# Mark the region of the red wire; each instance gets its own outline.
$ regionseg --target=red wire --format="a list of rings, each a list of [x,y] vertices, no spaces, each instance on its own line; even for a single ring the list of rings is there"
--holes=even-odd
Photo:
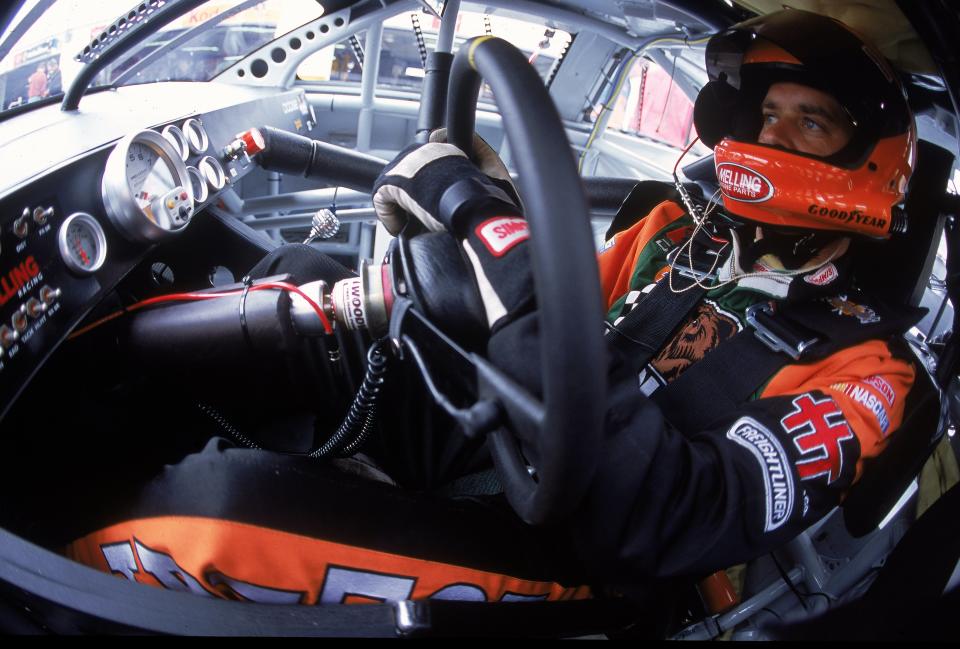
[[[675,163],[673,170],[673,176],[676,181],[679,182],[677,174],[677,170],[681,161],[692,148],[699,140],[699,137],[695,137],[691,142],[682,152]],[[716,237],[707,232],[706,231],[707,236],[714,241],[718,243],[729,243],[727,240]]]
[[[286,282],[273,282],[262,284],[252,287],[251,290],[255,289],[260,290],[267,288],[274,288],[294,293],[303,298],[316,313],[324,327],[325,333],[329,335],[333,335],[333,329],[321,306],[318,304],[298,287]]]
[[[699,137],[695,137],[691,142],[682,152],[678,158],[674,166],[673,171],[673,175],[676,180],[677,177],[677,170],[681,161],[692,148],[699,140]]]
[[[120,312],[116,312],[84,328],[73,333],[70,338],[79,336],[125,313],[162,303],[182,301],[199,301],[239,295],[243,293],[243,289],[224,292],[196,293],[192,292],[180,293],[153,297],[133,304]],[[333,330],[331,324],[320,306],[297,286],[284,282],[270,282],[250,286],[249,291],[252,292],[271,289],[282,290],[296,294],[303,298],[317,314],[327,334],[332,334]]]

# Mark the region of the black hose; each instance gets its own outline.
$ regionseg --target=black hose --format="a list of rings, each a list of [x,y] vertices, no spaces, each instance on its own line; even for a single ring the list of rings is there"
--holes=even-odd
[[[346,457],[355,453],[367,439],[372,431],[376,420],[378,401],[384,385],[389,359],[387,352],[389,344],[385,338],[373,343],[368,352],[366,373],[361,386],[350,407],[343,421],[334,434],[320,447],[309,454],[310,458],[326,458],[335,454],[339,457]]]

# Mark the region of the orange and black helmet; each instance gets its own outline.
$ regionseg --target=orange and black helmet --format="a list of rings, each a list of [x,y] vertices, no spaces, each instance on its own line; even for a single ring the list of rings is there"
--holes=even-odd
[[[717,175],[727,211],[745,219],[786,229],[795,228],[839,231],[883,238],[906,228],[905,216],[900,209],[916,156],[916,129],[903,86],[890,64],[876,49],[838,21],[818,14],[790,9],[746,21],[714,36],[706,47],[706,66],[710,80],[698,96],[693,117],[700,139],[714,150]],[[756,142],[762,126],[762,102],[771,83],[792,82],[818,89],[833,96],[845,110],[855,130],[847,146],[831,156],[821,157]]]

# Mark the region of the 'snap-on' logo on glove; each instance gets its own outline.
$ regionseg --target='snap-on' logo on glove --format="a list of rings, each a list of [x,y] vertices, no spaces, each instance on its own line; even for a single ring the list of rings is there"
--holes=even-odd
[[[503,256],[513,247],[529,238],[529,229],[526,220],[518,217],[496,217],[485,221],[478,226],[475,231],[478,237],[485,245],[491,254],[497,257]]]

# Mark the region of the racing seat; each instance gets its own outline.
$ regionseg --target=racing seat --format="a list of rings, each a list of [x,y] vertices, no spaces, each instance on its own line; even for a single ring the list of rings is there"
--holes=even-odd
[[[960,501],[960,485],[955,485],[936,501],[913,525],[890,555],[874,583],[862,598],[811,620],[781,626],[769,629],[774,638],[797,640],[823,639],[869,641],[911,640],[916,641],[944,640],[956,637],[954,614],[960,605]]]
[[[68,545],[67,555],[81,562],[134,580],[171,589],[264,603],[313,604],[434,598],[476,601],[564,600],[585,598],[590,590],[575,583],[575,571],[549,530],[524,527],[501,498],[442,499],[404,491],[383,481],[362,477],[350,467],[303,457],[237,448],[223,438],[213,438],[201,452],[190,455],[148,482],[136,495],[87,524],[95,530]]]

